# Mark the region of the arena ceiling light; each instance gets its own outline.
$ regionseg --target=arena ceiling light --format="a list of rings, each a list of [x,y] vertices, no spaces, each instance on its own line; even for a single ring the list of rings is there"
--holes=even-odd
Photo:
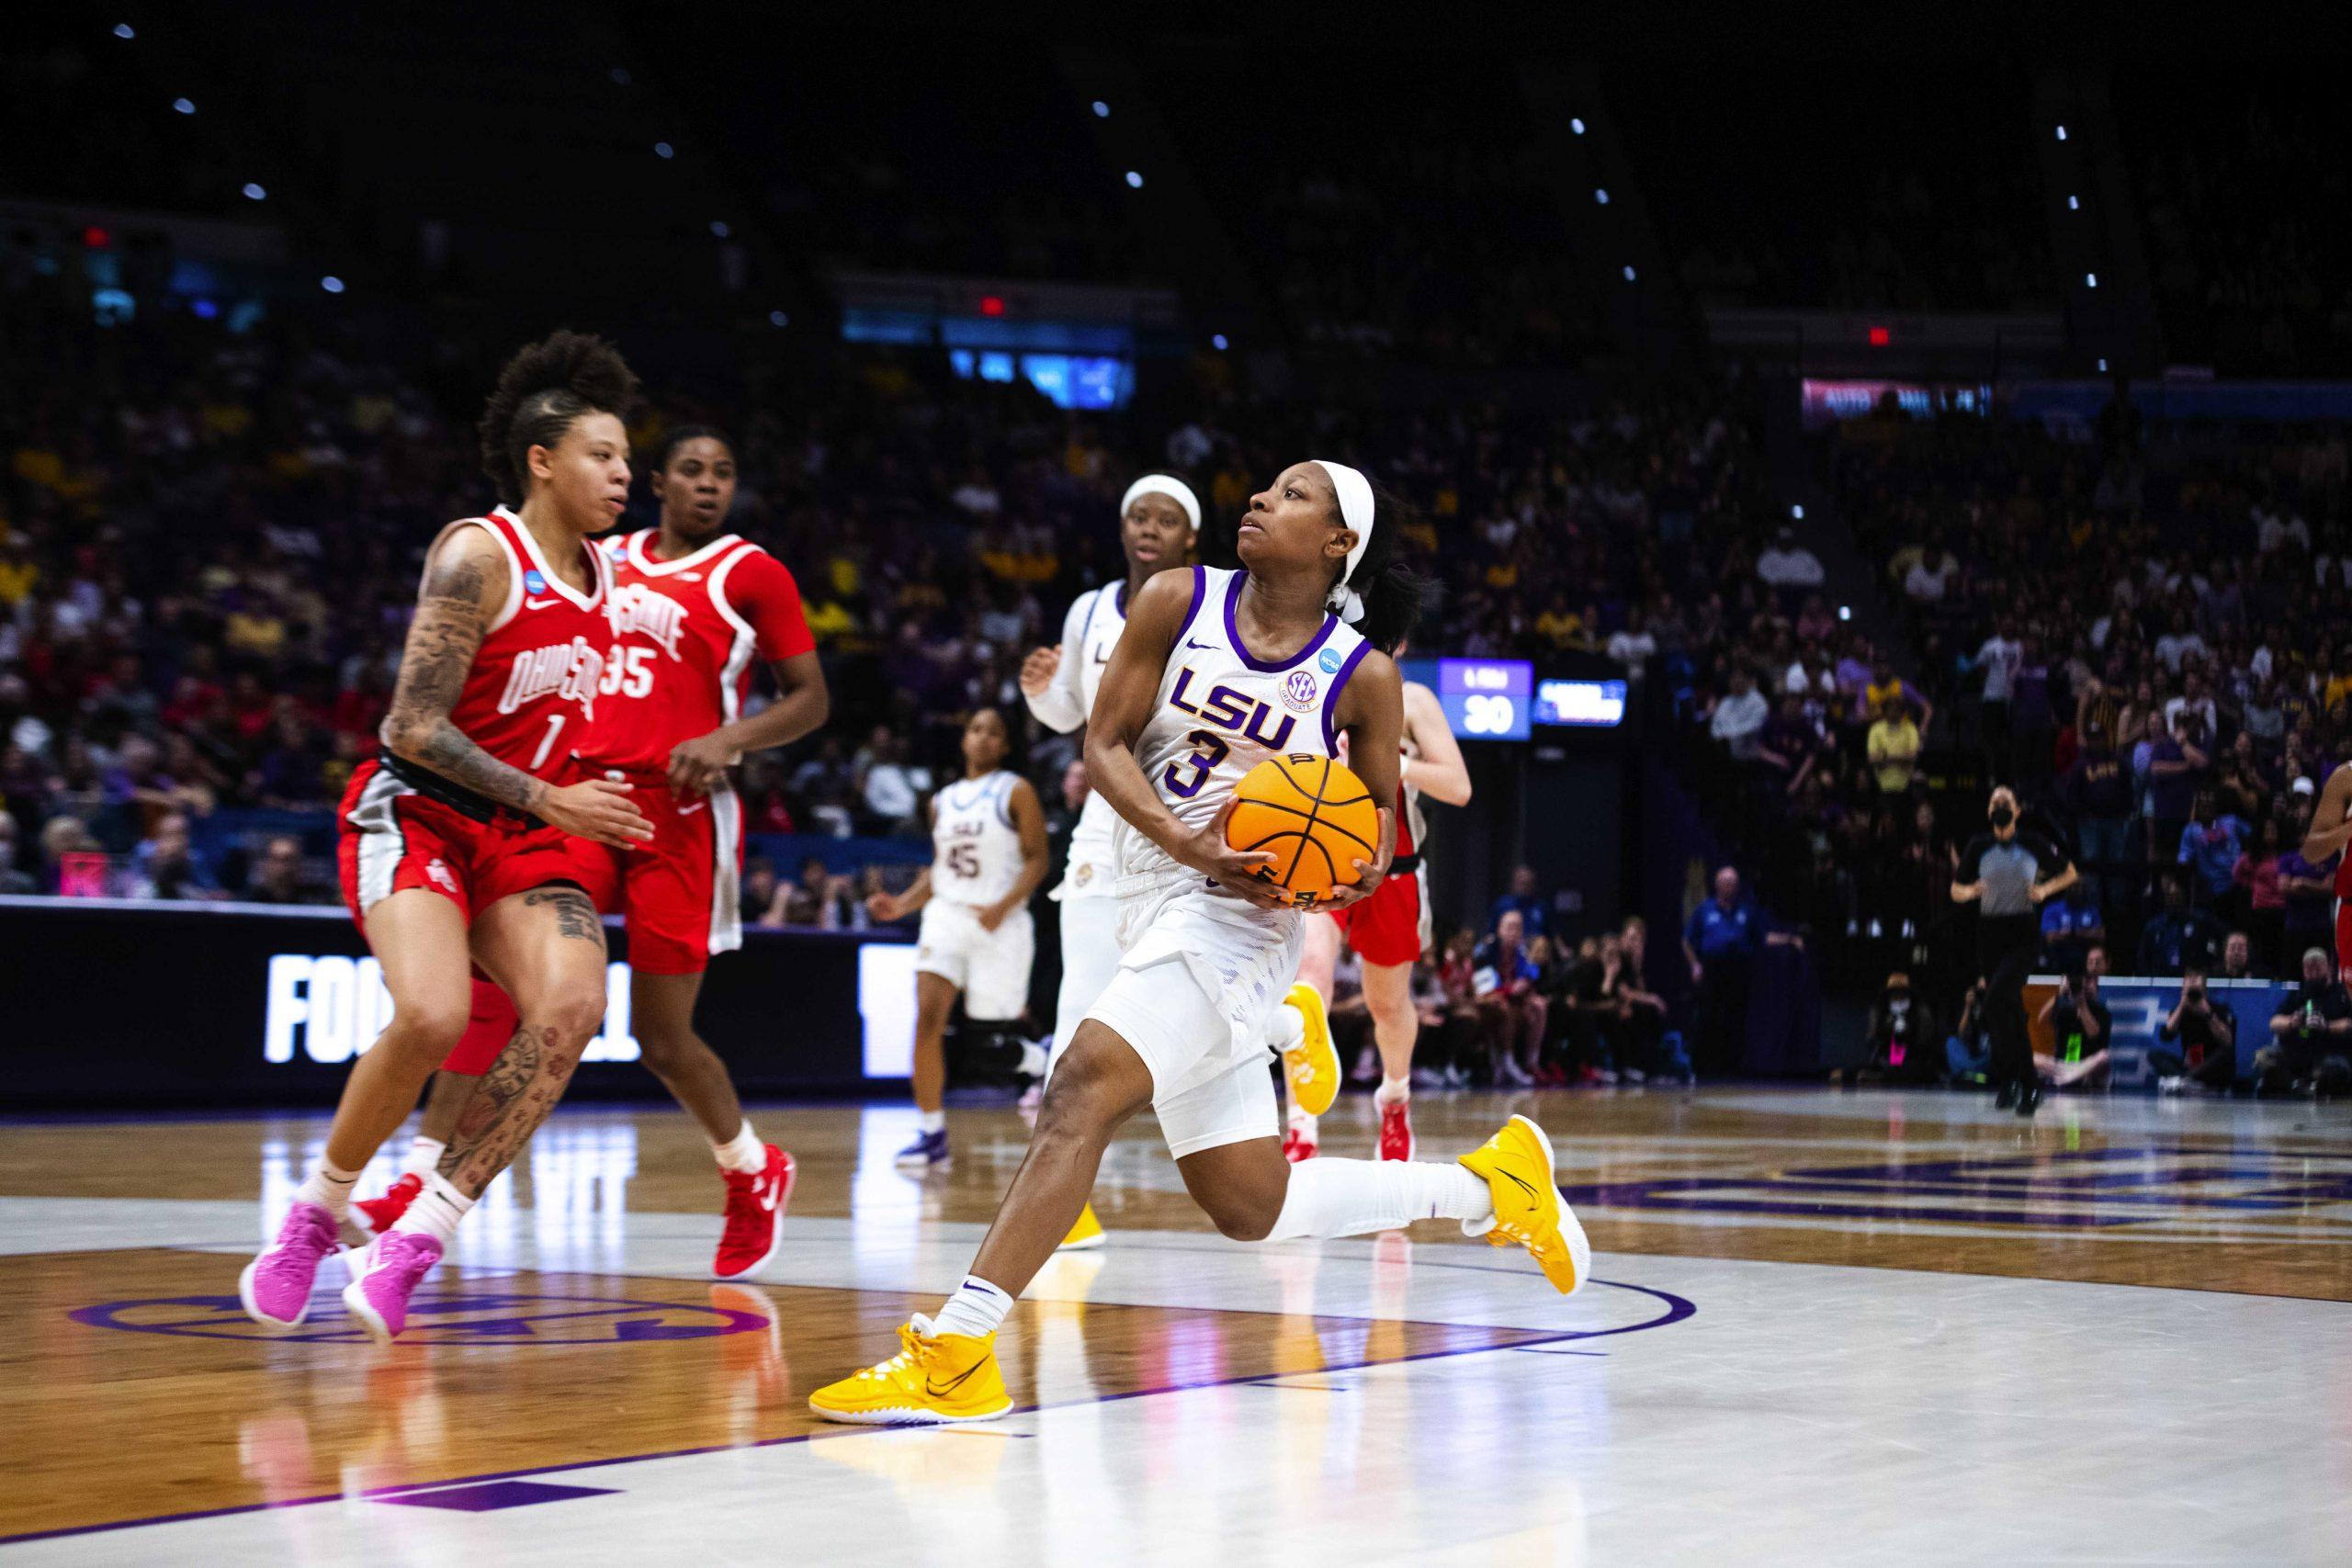
[[[1579,118],[1571,118],[1570,124],[1572,133],[1580,136],[1586,133],[1586,123]]]
[[[1141,189],[1144,184],[1144,176],[1136,170],[1128,170],[1125,174],[1125,177],[1126,185],[1132,189]]]
[[[731,237],[731,228],[726,221],[719,220],[713,220],[709,225],[710,233],[715,237],[724,239]]]
[[[1627,282],[1636,281],[1636,269],[1631,265],[1623,266],[1622,273],[1623,280]]]
[[[669,160],[674,157],[674,150],[672,144],[665,141],[655,142],[653,150],[657,157],[665,160]]]
[[[174,99],[172,107],[177,113],[187,116],[193,116],[197,111],[196,107],[190,99],[184,96]]]
[[[325,292],[334,295],[342,295],[345,290],[345,285],[338,276],[327,275],[321,279],[321,286]]]
[[[112,29],[113,36],[125,40],[135,39],[137,31],[129,22],[117,23]]]
[[[1229,346],[1229,342],[1227,336],[1221,333],[1212,334],[1211,340],[1214,347],[1220,352],[1226,351]]]
[[[242,188],[242,193],[247,199],[259,202],[266,199],[267,193],[263,186],[255,182],[246,182]]]
[[[1099,99],[1091,103],[1091,110],[1097,118],[1108,118],[1110,111],[1109,107],[1106,102]]]

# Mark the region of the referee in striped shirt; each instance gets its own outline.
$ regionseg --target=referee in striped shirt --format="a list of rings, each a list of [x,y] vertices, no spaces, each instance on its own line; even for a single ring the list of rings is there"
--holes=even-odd
[[[2035,956],[2039,934],[2038,906],[2075,884],[2078,874],[2070,858],[2045,835],[2019,831],[2018,800],[2007,785],[1994,789],[1988,802],[1988,829],[1969,842],[1954,870],[1951,892],[1953,901],[1978,905],[1978,971],[1987,981],[1984,1012],[1990,1046],[1990,1071],[1998,1089],[1995,1107],[2030,1117],[2039,1106],[2040,1089],[2023,1000],[2023,987]]]

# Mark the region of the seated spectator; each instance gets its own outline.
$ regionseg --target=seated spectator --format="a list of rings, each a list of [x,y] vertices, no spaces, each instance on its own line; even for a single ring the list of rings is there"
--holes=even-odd
[[[764,926],[772,923],[768,918],[781,889],[774,863],[766,855],[755,854],[747,859],[741,879],[739,889],[739,918],[741,924]]]
[[[1521,864],[1513,869],[1509,891],[1496,899],[1490,910],[1488,924],[1490,930],[1498,929],[1505,913],[1515,911],[1520,915],[1523,931],[1531,936],[1549,933],[1549,902],[1540,894],[1537,874],[1531,865]]]
[[[165,901],[220,897],[220,889],[207,863],[192,847],[187,818],[177,812],[169,812],[159,820],[152,834],[137,846],[124,896],[135,898]]]
[[[2055,1044],[2052,1057],[2037,1057],[2038,1075],[2054,1088],[2105,1088],[2109,1080],[2111,1013],[2099,994],[2099,983],[2107,970],[2104,946],[2093,945],[2085,953],[2080,969],[2069,970],[2059,989],[2042,1008],[2041,1018],[2051,1026]]]
[[[1846,1081],[1920,1085],[1939,1082],[1946,1070],[1942,1039],[1939,1036],[1932,1010],[1914,994],[1908,974],[1897,970],[1888,976],[1879,998],[1874,1002],[1866,1026],[1863,1061],[1842,1076]]]
[[[1498,918],[1493,934],[1476,949],[1475,982],[1479,1013],[1493,1081],[1499,1086],[1524,1088],[1533,1085],[1532,1070],[1544,1038],[1549,1010],[1537,987],[1544,976],[1524,948],[1524,922],[1518,909],[1508,909]]]
[[[1817,724],[1805,714],[1804,698],[1796,694],[1781,696],[1779,710],[1766,725],[1759,737],[1756,758],[1785,794],[1796,794],[1812,775],[1827,744]]]
[[[920,801],[913,773],[901,761],[899,740],[888,726],[876,727],[858,765],[858,787],[869,829],[888,836],[907,829],[913,823]]]
[[[2251,940],[2245,931],[2238,931],[2229,932],[2223,942],[2221,965],[2211,977],[2233,982],[2251,981],[2259,978],[2254,969]]]
[[[1447,938],[1434,969],[1430,992],[1417,987],[1416,998],[1424,1032],[1434,1026],[1442,1029],[1439,1055],[1429,1064],[1439,1078],[1435,1085],[1422,1081],[1420,1054],[1417,1049],[1416,1087],[1464,1087],[1471,1081],[1471,1071],[1482,1054],[1484,1025],[1476,994],[1476,932],[1464,926]]]
[[[2191,818],[2183,828],[2177,841],[2177,863],[2188,869],[2195,902],[2198,906],[2229,915],[2225,904],[2231,902],[2237,886],[2235,870],[2249,837],[2248,826],[2240,818],[2221,809],[2218,797],[2211,789],[2197,791]]]
[[[1980,976],[1968,988],[1958,1022],[1945,1043],[1946,1065],[1953,1080],[1979,1084],[1985,1082],[1990,1065],[1991,1050],[1987,1033],[1984,1000],[1989,988],[1987,981]]]
[[[2327,951],[2314,946],[2302,954],[2301,985],[2270,1020],[2272,1043],[2256,1052],[2254,1064],[2257,1093],[2275,1093],[2306,1089],[2317,1096],[2335,1096],[2352,1088],[2352,998],[2335,975],[2333,959]]]
[[[1870,727],[1865,748],[1879,790],[1884,795],[1906,794],[1915,780],[1922,744],[1920,731],[1907,706],[1895,697],[1881,701],[1878,719]]]
[[[1961,576],[1961,568],[1957,559],[1941,540],[1930,543],[1903,576],[1903,587],[1905,596],[1916,605],[1925,607],[1940,605],[1957,588]]]
[[[299,840],[290,836],[279,835],[269,840],[262,854],[249,869],[246,886],[238,896],[243,901],[279,905],[303,905],[330,901],[322,891],[309,886]]]
[[[1777,532],[1772,542],[1757,558],[1755,572],[1767,584],[1778,590],[1819,588],[1825,581],[1825,569],[1815,554],[1797,541],[1793,528],[1784,524]]]
[[[2164,908],[2143,927],[2138,949],[2136,967],[2141,974],[2152,976],[2182,974],[2191,967],[2209,973],[2217,962],[2226,931],[2210,912],[2190,907],[2187,887],[2177,875],[2164,878]]]
[[[2189,1091],[2227,1093],[2234,1083],[2237,1021],[2229,1006],[2208,991],[2206,972],[2200,965],[2186,972],[2181,994],[2157,1031],[2161,1046],[2179,1045],[2177,1050],[2153,1048],[2147,1054],[2148,1066],[2158,1074],[2158,1093],[2176,1094]]]
[[[1725,747],[1732,759],[1744,761],[1756,758],[1762,731],[1771,711],[1767,699],[1757,690],[1753,675],[1743,666],[1735,668],[1729,678],[1729,692],[1716,700],[1709,723],[1710,734]]]
[[[2096,900],[2094,881],[2080,877],[2058,898],[2047,900],[2042,907],[2041,920],[2043,963],[2067,975],[2080,972],[2090,951],[2103,947],[2107,940],[2105,917]]]
[[[1668,1004],[1662,996],[1646,988],[1646,922],[1635,915],[1625,919],[1618,938],[1622,962],[1616,985],[1617,1010],[1611,1027],[1616,1067],[1622,1078],[1636,1083],[1657,1077],[1690,1077],[1690,1067],[1678,1047],[1670,1049],[1667,1037]]]

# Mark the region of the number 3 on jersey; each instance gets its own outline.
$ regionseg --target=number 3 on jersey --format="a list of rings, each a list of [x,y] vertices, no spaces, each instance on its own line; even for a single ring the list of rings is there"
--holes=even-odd
[[[1197,794],[1214,771],[1228,753],[1229,746],[1224,739],[1208,730],[1194,730],[1185,738],[1193,747],[1193,754],[1170,761],[1163,771],[1163,781],[1170,792],[1181,797],[1189,799]],[[1193,771],[1188,778],[1179,778],[1179,768],[1188,767]]]
[[[654,679],[653,659],[656,650],[643,648],[615,648],[599,687],[601,695],[619,695],[639,700],[650,694]]]

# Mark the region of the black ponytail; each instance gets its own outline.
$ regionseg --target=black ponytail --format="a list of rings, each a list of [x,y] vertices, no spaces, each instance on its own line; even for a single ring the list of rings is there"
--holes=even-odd
[[[1403,558],[1401,533],[1411,518],[1410,508],[1374,480],[1370,480],[1374,503],[1373,534],[1352,573],[1344,580],[1364,602],[1365,615],[1353,627],[1374,648],[1392,655],[1415,627],[1423,604],[1424,581]]]
[[[616,349],[596,335],[560,331],[515,353],[503,368],[479,425],[483,467],[503,502],[519,506],[527,497],[529,483],[527,452],[533,446],[555,447],[577,418],[594,412],[624,416],[638,394],[639,381]]]

